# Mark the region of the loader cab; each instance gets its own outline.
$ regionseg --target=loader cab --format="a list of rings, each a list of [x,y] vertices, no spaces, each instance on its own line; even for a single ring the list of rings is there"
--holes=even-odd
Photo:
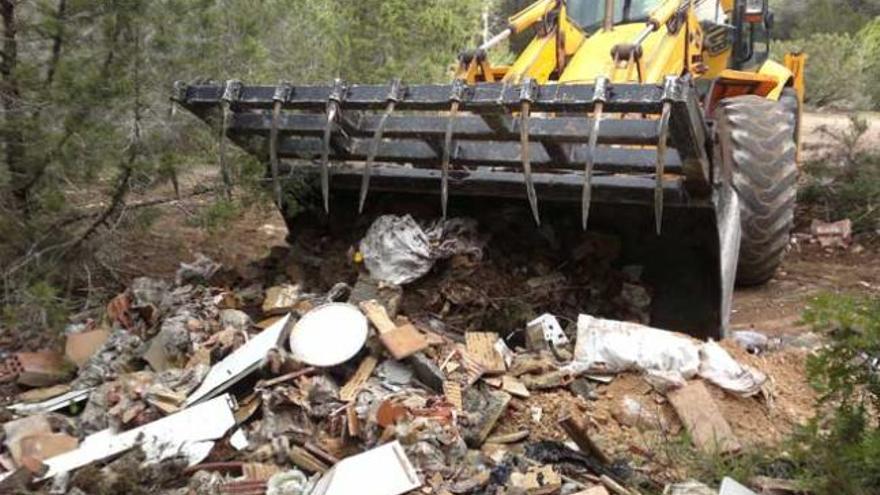
[[[774,23],[773,13],[769,10],[768,0],[735,0],[732,15],[732,24],[734,28],[734,46],[732,62],[732,68],[739,70],[745,70],[756,69],[769,59],[771,31]]]
[[[605,14],[605,0],[567,0],[566,5],[566,11],[569,18],[587,32],[593,32],[602,26]],[[646,21],[651,14],[664,0],[616,0],[614,4],[614,24],[626,24]]]

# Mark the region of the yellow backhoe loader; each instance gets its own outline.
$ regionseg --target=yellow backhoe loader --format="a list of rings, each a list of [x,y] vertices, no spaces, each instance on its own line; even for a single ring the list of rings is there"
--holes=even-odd
[[[568,231],[609,230],[622,239],[624,261],[643,265],[645,281],[654,289],[651,324],[703,337],[722,338],[728,325],[734,283],[759,285],[772,277],[788,245],[796,197],[798,131],[803,95],[804,55],[788,54],[782,64],[767,60],[773,17],[766,0],[540,0],[513,16],[504,30],[475,49],[459,55],[454,79],[449,84],[409,85],[397,79],[386,85],[352,85],[340,80],[326,86],[246,85],[234,79],[220,84],[175,84],[173,100],[216,128],[226,138],[266,161],[277,201],[296,235],[291,200],[303,203],[314,197],[317,211],[330,221],[366,211],[395,210],[409,204],[445,216],[458,207],[490,223],[502,205],[514,201],[535,224],[564,222]],[[511,65],[494,65],[490,56],[493,47],[522,32],[534,36]]]

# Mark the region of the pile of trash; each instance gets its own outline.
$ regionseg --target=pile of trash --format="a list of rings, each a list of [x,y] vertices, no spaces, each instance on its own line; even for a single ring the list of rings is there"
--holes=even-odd
[[[546,313],[506,332],[464,329],[445,324],[442,313],[430,317],[405,311],[402,285],[417,283],[445,259],[448,271],[481,263],[487,245],[473,221],[454,219],[423,227],[407,217],[379,217],[350,258],[359,271],[355,284],[338,283],[325,292],[306,291],[295,279],[267,287],[258,283],[232,288],[215,283],[223,268],[205,257],[182,266],[174,283],[140,277],[106,306],[106,317],[69,326],[64,351],[17,352],[0,364],[0,381],[16,382],[22,391],[4,413],[0,454],[0,494],[30,487],[57,493],[124,492],[128,482],[163,493],[212,493],[284,495],[527,494],[631,495],[664,488],[635,470],[626,460],[612,457],[597,437],[602,427],[584,413],[597,398],[596,390],[625,373],[639,373],[656,395],[671,405],[696,448],[709,453],[736,453],[742,446],[710,394],[712,386],[739,397],[762,397],[768,377],[736,360],[719,345],[645,326],[583,315],[565,328],[554,314]],[[536,394],[558,390],[570,397],[572,407],[546,418]],[[565,433],[566,439],[547,438],[509,420],[522,412]],[[639,401],[633,401],[635,423],[639,423]]]

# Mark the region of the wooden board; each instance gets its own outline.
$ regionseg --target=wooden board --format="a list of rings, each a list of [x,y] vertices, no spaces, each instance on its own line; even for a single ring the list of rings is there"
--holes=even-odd
[[[455,410],[459,412],[459,413],[463,411],[462,394],[460,384],[456,382],[444,381],[443,386],[444,395],[447,401],[454,406]]]
[[[486,373],[491,374],[499,374],[506,372],[506,366],[503,358],[499,352],[495,349],[495,344],[499,338],[497,333],[489,332],[468,332],[465,334],[466,346],[466,350],[476,362],[480,364]]]
[[[426,349],[429,345],[427,339],[411,324],[407,324],[380,334],[379,339],[395,360],[403,359]]]
[[[572,414],[570,411],[558,421],[559,425],[575,443],[581,451],[592,456],[597,460],[604,465],[610,464],[611,460],[593,440],[590,436],[586,425]]]
[[[368,301],[362,301],[359,305],[360,308],[371,322],[376,328],[380,335],[393,331],[397,328],[396,324],[391,320],[384,306],[383,306],[373,299]]]
[[[692,381],[682,388],[668,393],[667,397],[690,435],[696,447],[705,453],[725,453],[736,452],[741,449],[741,445],[703,382],[699,381]]]
[[[502,383],[501,388],[505,391],[516,397],[522,398],[526,398],[530,397],[530,393],[527,387],[519,380],[509,375],[504,375],[502,378]]]
[[[372,374],[379,361],[374,356],[368,356],[361,361],[357,370],[343,387],[339,390],[339,396],[342,401],[347,402],[354,400],[365,383]]]

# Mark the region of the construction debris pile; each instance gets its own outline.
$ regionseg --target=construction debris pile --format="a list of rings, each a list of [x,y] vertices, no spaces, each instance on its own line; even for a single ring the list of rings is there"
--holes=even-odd
[[[565,326],[553,313],[541,314],[520,327],[473,329],[493,307],[488,278],[473,278],[487,262],[487,244],[474,221],[455,219],[423,227],[407,217],[380,217],[340,265],[354,267],[356,283],[339,282],[318,293],[303,277],[309,268],[288,268],[246,281],[204,257],[182,266],[174,283],[140,277],[106,306],[106,317],[69,326],[64,350],[11,354],[0,366],[0,381],[15,382],[21,391],[4,414],[0,455],[0,494],[30,487],[55,493],[130,493],[130,486],[150,486],[155,493],[212,493],[289,495],[508,494],[634,494],[661,491],[666,480],[646,438],[630,434],[652,431],[664,436],[687,433],[695,447],[708,453],[735,453],[743,446],[718,404],[719,394],[747,409],[769,407],[768,375],[734,358],[722,345],[643,326],[651,299],[634,274],[614,273],[616,293],[608,307],[624,308],[633,324],[583,315]],[[564,288],[579,269],[570,268],[567,276],[548,268],[543,275],[509,272],[526,278],[526,290],[546,298],[561,294],[557,307],[582,303]],[[580,248],[581,265],[592,265],[593,289],[608,283],[609,266],[604,238]],[[631,393],[613,396],[614,383],[626,384]]]

